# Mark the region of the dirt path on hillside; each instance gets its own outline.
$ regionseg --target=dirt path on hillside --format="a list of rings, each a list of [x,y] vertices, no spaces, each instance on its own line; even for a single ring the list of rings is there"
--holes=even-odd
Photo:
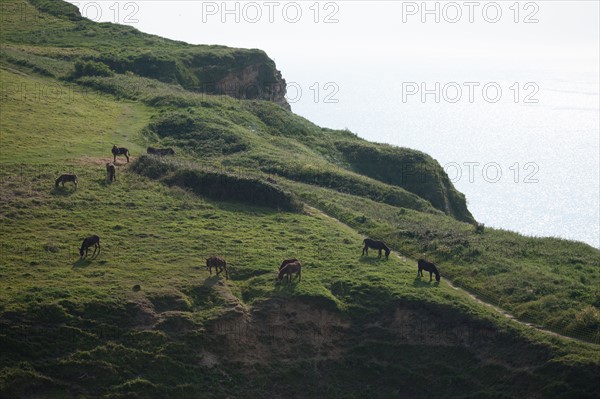
[[[472,293],[465,289],[455,286],[449,278],[444,278],[444,282],[449,285],[448,286],[457,291],[459,291],[465,294],[475,301],[487,307],[491,308],[503,316],[521,325],[523,325],[554,336],[570,340],[588,344],[593,344],[590,342],[584,341],[577,338],[572,337],[560,334],[550,330],[548,330],[538,325],[520,320],[511,314],[507,311],[501,308],[489,303],[482,300]],[[394,251],[395,256],[401,256],[396,253]]]
[[[483,305],[492,309],[504,317],[524,326],[535,329],[544,333],[569,340],[587,344],[593,344],[593,343],[585,341],[572,337],[563,335],[546,329],[540,326],[520,320],[505,310],[482,300],[472,293],[460,287],[455,286],[449,278],[444,278],[443,282],[447,284],[452,289],[463,293],[475,301]],[[332,220],[354,231],[354,229],[337,219],[323,212],[318,209],[308,205],[305,205],[314,212]],[[391,251],[395,256],[404,261],[410,260],[414,261],[416,267],[416,261],[401,254],[395,251]]]

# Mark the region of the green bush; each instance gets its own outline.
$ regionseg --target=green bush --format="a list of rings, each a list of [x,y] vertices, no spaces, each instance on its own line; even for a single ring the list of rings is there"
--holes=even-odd
[[[135,160],[131,165],[131,169],[135,172],[141,175],[148,177],[152,179],[159,179],[171,172],[175,170],[174,165],[167,163],[149,156],[144,155]]]
[[[485,224],[481,223],[477,223],[475,226],[475,232],[478,234],[483,234],[485,230]]]
[[[244,151],[248,149],[248,145],[242,138],[231,131],[234,127],[230,121],[223,120],[211,114],[203,113],[192,108],[163,111],[153,117],[147,129],[161,138],[170,137],[180,146],[185,147],[203,156],[212,155],[226,155]]]
[[[572,336],[580,337],[591,342],[600,343],[600,311],[593,306],[587,306],[578,312],[566,329]]]
[[[43,0],[29,0],[29,2],[41,11],[48,13],[56,17],[68,19],[75,21],[83,19],[79,11],[78,7],[65,1]]]
[[[165,183],[190,189],[197,194],[216,200],[232,201],[245,203],[290,211],[297,211],[301,210],[301,204],[294,199],[291,194],[281,190],[256,178],[250,178],[224,173],[187,169],[178,170],[171,176],[165,179]]]
[[[114,74],[112,70],[105,64],[101,62],[91,61],[76,61],[73,72],[71,74],[71,79],[76,79],[83,76],[94,76],[109,77]]]

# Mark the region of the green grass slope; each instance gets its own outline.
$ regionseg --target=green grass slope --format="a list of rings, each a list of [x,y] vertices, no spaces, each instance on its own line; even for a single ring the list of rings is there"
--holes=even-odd
[[[246,101],[188,91],[180,84],[112,70],[110,76],[68,77],[101,40],[104,29],[122,29],[83,22],[90,31],[84,38],[71,30],[80,21],[75,12],[65,15],[57,2],[11,2],[5,4],[41,7],[45,25],[66,33],[45,44],[22,20],[3,24],[0,78],[3,89],[0,134],[0,398],[295,397],[598,397],[599,345],[555,336],[513,321],[446,284],[416,278],[415,257],[426,255],[439,262],[443,275],[525,319],[594,343],[598,338],[598,250],[582,244],[552,239],[533,239],[494,229],[477,230],[459,205],[464,198],[446,183],[434,161],[419,152],[368,143],[347,132],[325,130],[268,102]],[[408,180],[385,174],[382,164],[414,167],[446,195],[443,199]],[[363,234],[385,239],[401,255],[387,260],[360,256]],[[276,282],[277,264],[289,256],[303,259],[302,281],[286,284]],[[106,183],[104,163],[111,160],[111,144],[126,145],[133,154],[132,164],[117,161],[117,182]],[[96,260],[79,260],[78,248],[84,236],[99,234],[103,250]],[[230,279],[208,275],[203,259],[213,254],[228,258]],[[166,160],[142,155],[146,146],[174,146],[178,156]],[[67,171],[79,175],[79,187],[53,188],[54,178]],[[186,45],[135,33],[167,50]]]
[[[597,288],[600,284],[600,252],[586,244],[553,238],[539,238],[525,237],[512,232],[489,228],[482,230],[443,215],[436,215],[395,207],[351,194],[344,194],[318,187],[294,183],[287,187],[309,203],[321,209],[366,235],[383,238],[393,248],[407,256],[429,258],[439,265],[444,276],[451,279],[455,285],[468,289],[482,299],[511,312],[517,318],[569,336],[577,337],[591,342],[600,343],[600,293]]]
[[[26,140],[30,151],[38,151],[37,161],[3,165],[1,178],[2,190],[2,264],[0,284],[0,338],[2,345],[0,392],[7,397],[241,397],[274,396],[385,397],[400,393],[410,396],[437,395],[530,396],[540,392],[593,397],[592,374],[598,371],[598,349],[546,336],[512,324],[449,287],[415,279],[414,260],[360,258],[362,235],[317,211],[288,212],[230,202],[216,202],[141,176],[119,161],[117,183],[106,184],[103,164],[111,155],[89,153],[83,157],[65,152],[59,160],[46,145],[66,132],[49,132],[44,140]],[[302,282],[289,285],[275,283],[276,268],[282,257],[300,257],[305,265]],[[91,233],[101,235],[102,253],[96,260],[78,260],[79,239]],[[231,266],[229,281],[209,276],[202,259],[211,254],[226,256]],[[53,188],[53,178],[66,169],[79,175],[79,188]],[[75,126],[78,114],[64,116],[65,126]],[[425,383],[432,367],[439,371],[435,383]],[[131,107],[140,119],[148,116],[144,107]],[[97,137],[86,133],[80,138],[92,144]],[[306,389],[304,379],[315,379],[320,382]],[[143,141],[140,129],[132,141]],[[528,384],[513,384],[523,378]],[[455,363],[458,356],[466,365]]]
[[[347,132],[326,131],[270,102],[259,101],[242,104],[229,101],[220,102],[198,92],[217,93],[219,84],[240,81],[244,84],[261,88],[262,92],[250,98],[279,98],[271,91],[280,90],[286,83],[279,76],[272,61],[260,50],[233,49],[221,46],[194,46],[142,33],[129,27],[107,23],[94,23],[80,17],[72,5],[58,1],[9,0],[3,4],[5,20],[2,27],[2,49],[0,57],[5,63],[27,68],[36,73],[74,82],[107,93],[142,101],[163,111],[164,115],[149,126],[149,131],[162,137],[169,136],[182,146],[213,152],[220,150],[224,153],[243,152],[245,156],[236,161],[287,175],[295,180],[315,182],[341,190],[356,190],[365,184],[364,194],[373,199],[381,199],[393,205],[405,205],[421,210],[430,206],[463,221],[475,222],[467,208],[464,196],[456,191],[436,161],[416,151],[404,149],[393,155],[394,163],[418,168],[420,174],[404,173],[401,178],[390,179],[377,172],[365,172],[349,160],[348,144],[360,148],[375,148],[376,153],[389,154],[388,146],[370,145]],[[297,173],[298,168],[288,168],[290,159],[296,158],[298,151],[306,156],[296,160],[303,164],[315,164],[318,170],[335,168],[335,173],[316,174],[312,171]],[[367,183],[348,172],[358,172],[374,178],[377,182]],[[245,75],[243,71],[255,65],[259,70]],[[423,176],[428,184],[420,184]],[[185,105],[193,109],[182,110]]]
[[[119,73],[127,72],[194,90],[209,93],[221,93],[227,90],[228,77],[241,78],[246,69],[252,70],[256,76],[254,83],[257,89],[253,92],[249,91],[250,83],[243,80],[235,95],[241,98],[277,98],[282,105],[289,107],[282,99],[285,84],[271,59],[260,49],[236,49],[223,46],[191,45],[143,33],[131,27],[109,23],[96,23],[81,17],[75,5],[57,0],[5,0],[2,4],[3,23],[1,36],[5,54],[18,62],[46,64],[40,68],[44,73],[65,78],[64,61],[94,62]],[[28,48],[32,45],[45,47],[46,51],[31,53]]]

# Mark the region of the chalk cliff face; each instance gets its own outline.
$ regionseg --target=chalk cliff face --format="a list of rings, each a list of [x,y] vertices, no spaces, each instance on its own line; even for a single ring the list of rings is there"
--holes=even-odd
[[[286,82],[283,78],[281,72],[268,65],[261,63],[249,65],[241,69],[232,71],[217,83],[215,90],[218,94],[225,94],[240,99],[257,99],[271,101],[281,106],[287,110],[292,110],[285,97],[286,93]]]

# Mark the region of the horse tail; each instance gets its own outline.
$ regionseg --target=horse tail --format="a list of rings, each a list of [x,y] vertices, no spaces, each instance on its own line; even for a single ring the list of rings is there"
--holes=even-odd
[[[55,188],[58,188],[61,178],[60,177],[56,179],[55,182]]]

